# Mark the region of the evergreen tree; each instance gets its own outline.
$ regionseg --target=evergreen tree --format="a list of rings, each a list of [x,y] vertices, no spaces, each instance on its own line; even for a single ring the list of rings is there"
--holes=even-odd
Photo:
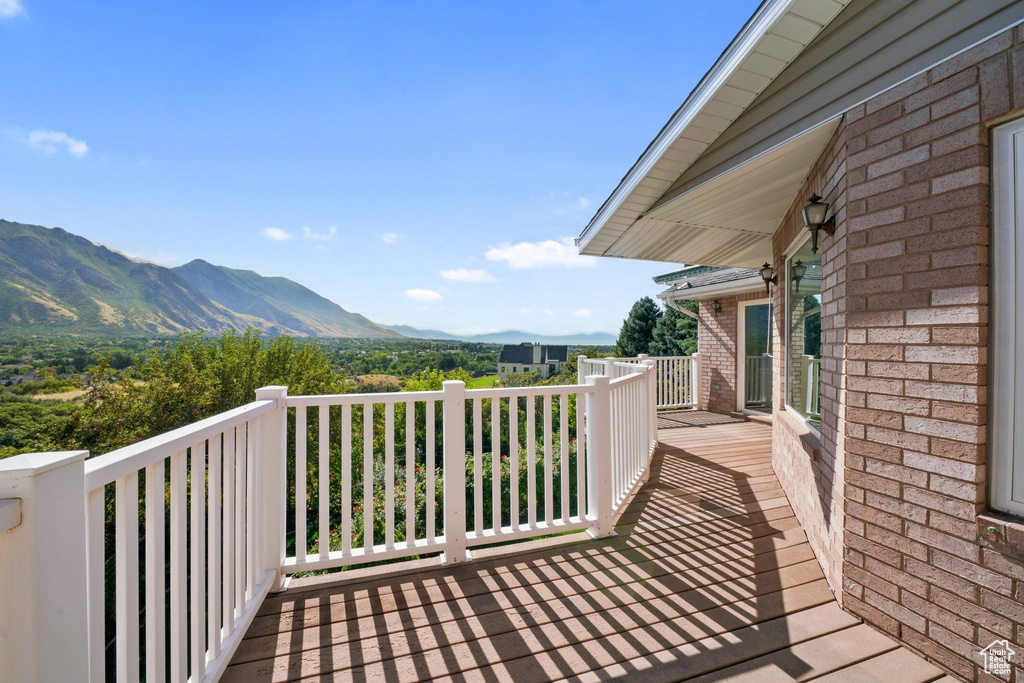
[[[650,356],[689,356],[697,351],[697,320],[669,307],[659,319],[653,331],[653,340],[650,346]],[[688,310],[696,312],[697,306],[697,301],[676,302]]]
[[[616,347],[616,354],[621,357],[634,357],[641,353],[648,354],[653,337],[653,331],[662,314],[654,300],[649,297],[644,297],[633,305],[621,328]]]

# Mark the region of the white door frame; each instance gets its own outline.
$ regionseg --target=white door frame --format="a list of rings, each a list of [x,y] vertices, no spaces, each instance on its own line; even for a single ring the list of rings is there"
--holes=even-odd
[[[745,408],[745,372],[746,364],[745,341],[745,326],[746,308],[750,306],[771,304],[771,300],[768,296],[764,298],[738,302],[737,314],[738,318],[737,324],[736,371],[737,382],[736,389],[737,410],[745,414],[770,415],[771,411],[767,413],[760,411]],[[769,347],[771,347],[771,315],[769,315]],[[773,382],[772,387],[774,393],[774,363],[773,366]]]

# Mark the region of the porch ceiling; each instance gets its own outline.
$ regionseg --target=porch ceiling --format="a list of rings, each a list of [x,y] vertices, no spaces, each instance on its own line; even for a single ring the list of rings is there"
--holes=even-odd
[[[770,253],[770,237],[808,170],[834,129],[834,123],[813,129],[697,187],[676,186],[688,169],[851,0],[767,0],[647,149],[584,230],[577,242],[581,254],[664,261],[752,267],[761,264]]]

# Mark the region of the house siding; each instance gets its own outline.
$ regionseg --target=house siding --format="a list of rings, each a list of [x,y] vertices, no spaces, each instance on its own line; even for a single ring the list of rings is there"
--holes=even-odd
[[[1011,29],[851,109],[774,238],[774,266],[783,273],[785,251],[803,229],[798,210],[812,190],[824,195],[838,216],[835,235],[823,238],[821,435],[815,435],[784,408],[784,312],[781,287],[775,289],[776,378],[773,465],[832,587],[844,607],[967,681],[990,679],[980,668],[978,652],[999,637],[1024,648],[1024,538],[1018,527],[997,525],[998,533],[988,533],[986,478],[990,125],[1024,114],[1024,33]]]

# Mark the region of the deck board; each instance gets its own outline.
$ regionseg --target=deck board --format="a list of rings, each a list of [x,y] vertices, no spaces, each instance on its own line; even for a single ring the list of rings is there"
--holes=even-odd
[[[641,680],[680,680],[703,676],[710,680],[786,680],[843,674],[869,681],[872,660],[884,671],[894,666],[918,673],[921,681],[936,679],[942,673],[839,609],[771,467],[771,427],[711,414],[685,411],[659,416],[661,444],[652,461],[651,477],[619,517],[616,536],[593,541],[583,534],[534,542],[527,546],[474,551],[477,560],[451,568],[416,565],[413,572],[398,565],[343,574],[339,581],[305,580],[265,601],[221,680],[251,683],[315,678],[337,680],[526,680],[634,678]]]

